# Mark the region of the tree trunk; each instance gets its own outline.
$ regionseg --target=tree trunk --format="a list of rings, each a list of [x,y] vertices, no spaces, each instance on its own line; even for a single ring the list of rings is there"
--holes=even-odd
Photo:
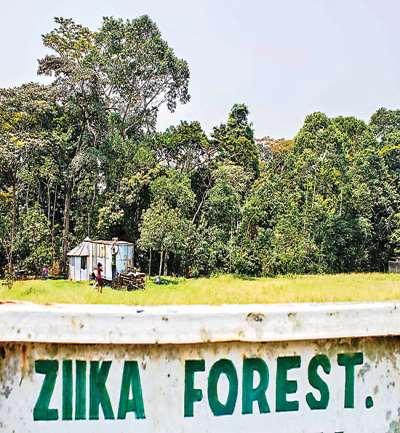
[[[96,200],[96,184],[94,181],[93,188],[93,193],[91,202],[90,206],[88,210],[87,225],[87,237],[89,237],[90,239],[91,233],[91,225],[92,215]]]
[[[194,224],[199,213],[205,201],[206,196],[209,191],[209,190],[207,187],[203,194],[200,202],[192,219],[192,224]]]
[[[51,205],[51,195],[50,186],[50,182],[48,182],[47,185],[47,218],[48,222],[50,221]]]
[[[11,229],[10,246],[8,258],[8,270],[9,278],[11,278],[12,279],[14,274],[13,270],[14,266],[13,259],[14,247],[15,233],[17,213],[16,189],[15,183],[14,183],[12,187],[12,216]]]
[[[163,267],[163,260],[164,252],[162,249],[160,252],[160,256],[159,273],[159,277],[160,279],[161,275]]]
[[[62,271],[65,276],[67,273],[67,256],[69,245],[70,220],[70,209],[71,201],[72,185],[69,180],[67,184],[64,205],[64,210],[63,231],[62,248],[63,252],[62,259]]]
[[[165,251],[164,256],[164,264],[163,275],[168,275],[168,253],[169,252]]]
[[[152,249],[150,249],[149,254],[149,259],[148,274],[149,279],[151,277],[151,273],[152,257]]]
[[[54,197],[52,213],[51,230],[52,256],[52,265],[54,264],[55,260],[55,216],[57,201],[57,185],[55,186]]]

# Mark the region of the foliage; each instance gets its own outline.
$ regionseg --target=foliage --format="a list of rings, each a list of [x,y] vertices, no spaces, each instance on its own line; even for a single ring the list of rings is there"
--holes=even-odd
[[[50,231],[46,217],[38,206],[23,211],[20,216],[20,224],[15,249],[18,262],[23,269],[34,275],[40,275],[40,271],[45,265],[49,266],[52,258],[51,243],[48,242],[51,236]]]
[[[218,127],[214,128],[213,134],[213,138],[215,145],[218,149],[221,159],[243,167],[257,175],[259,168],[259,150],[254,140],[254,132],[251,125],[248,121],[249,110],[245,104],[235,104],[232,108],[229,114],[228,119],[226,124],[222,124]]]
[[[2,261],[3,266],[5,266],[4,273],[9,284],[12,286],[13,267],[13,257],[15,246],[15,227],[13,215],[13,194],[6,191],[0,191],[0,256],[3,260]]]
[[[148,209],[144,214],[141,229],[141,234],[140,245],[146,249],[153,249],[159,251],[168,251],[177,253],[183,250],[185,244],[185,240],[187,236],[188,222],[184,220],[179,210],[170,208],[166,204],[158,203]]]
[[[184,121],[161,132],[156,131],[158,109],[163,105],[172,112],[179,103],[188,103],[189,68],[185,60],[178,58],[149,17],[144,16],[131,20],[104,17],[99,29],[93,30],[65,18],[56,18],[56,28],[43,36],[43,44],[50,52],[39,61],[39,73],[53,77],[51,85],[28,83],[16,88],[0,90],[0,268],[12,277],[14,270],[25,269],[34,274],[45,264],[67,273],[67,250],[86,237],[110,239],[116,237],[135,243],[135,265],[153,273],[192,276],[210,275],[223,272],[255,276],[300,273],[327,273],[385,270],[389,258],[400,253],[400,110],[378,109],[369,122],[342,116],[331,118],[320,112],[309,114],[295,137],[290,139],[255,138],[248,107],[244,104],[234,104],[224,121],[207,136],[198,121]]]

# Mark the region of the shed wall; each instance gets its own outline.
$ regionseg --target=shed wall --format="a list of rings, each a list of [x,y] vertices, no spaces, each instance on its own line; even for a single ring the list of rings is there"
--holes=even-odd
[[[102,264],[105,279],[111,281],[113,278],[113,262],[112,245],[95,242],[88,242],[88,248],[89,256],[87,256],[87,269],[81,269],[81,256],[69,256],[69,278],[73,280],[89,280],[90,276],[97,266],[98,262]],[[133,245],[127,244],[118,245],[118,252],[115,258],[116,272],[123,272],[133,267],[133,262],[134,250]]]

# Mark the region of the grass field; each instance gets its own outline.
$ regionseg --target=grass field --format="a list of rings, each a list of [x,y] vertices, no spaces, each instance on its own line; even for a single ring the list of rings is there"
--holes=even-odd
[[[40,303],[92,303],[145,305],[166,304],[186,304],[269,303],[314,302],[367,301],[400,300],[400,274],[367,273],[363,274],[313,275],[285,276],[274,278],[242,278],[229,275],[224,275],[211,278],[187,279],[169,278],[165,280],[165,284],[157,285],[152,282],[148,282],[145,290],[133,292],[117,291],[106,287],[101,294],[97,293],[89,283],[64,280],[32,280],[16,282],[12,289],[8,289],[4,284],[0,284],[0,301],[13,300],[29,301]]]

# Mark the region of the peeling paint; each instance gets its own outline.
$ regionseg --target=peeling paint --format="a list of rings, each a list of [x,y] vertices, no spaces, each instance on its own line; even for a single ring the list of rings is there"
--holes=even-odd
[[[137,308],[108,308],[96,306],[89,312],[78,306],[0,306],[0,433],[110,433],[126,433],[130,431],[171,433],[260,432],[299,433],[400,433],[400,311],[396,303],[365,305],[261,306]],[[144,417],[128,411],[126,419],[122,416],[125,409],[139,406],[121,406],[121,395],[130,400],[141,389]],[[36,411],[46,375],[43,371],[55,367],[46,392],[51,394],[49,401],[44,400]],[[135,365],[139,380],[123,388],[123,377],[131,374]],[[83,394],[87,402],[80,416],[76,408]],[[259,386],[263,393],[255,393]]]
[[[400,337],[381,337],[353,339],[322,339],[314,341],[255,343],[237,342],[167,345],[96,345],[29,343],[7,343],[0,345],[2,368],[1,373],[0,400],[0,421],[3,425],[1,432],[22,431],[26,433],[42,433],[51,432],[64,433],[90,431],[94,428],[92,421],[61,421],[36,424],[32,419],[32,411],[43,381],[43,376],[35,373],[35,361],[43,359],[58,360],[61,364],[63,360],[95,362],[113,361],[107,387],[114,410],[118,407],[123,362],[134,360],[138,362],[146,414],[146,420],[135,420],[98,422],[95,428],[97,433],[124,433],[132,429],[146,433],[160,431],[161,425],[163,433],[209,433],[226,430],[231,433],[275,431],[282,433],[304,432],[387,433],[400,433],[397,409],[400,405],[400,377],[398,365],[400,357]],[[264,360],[269,370],[270,383],[266,393],[271,413],[260,414],[256,403],[253,416],[242,414],[240,391],[234,412],[231,416],[220,417],[212,414],[207,399],[207,377],[212,366],[219,360],[231,360],[236,370],[241,390],[243,362],[255,358]],[[287,395],[287,401],[299,401],[299,411],[277,413],[276,400],[277,358],[298,356],[301,360],[300,366],[288,371],[288,380],[297,381],[297,391],[292,395]],[[311,391],[316,398],[321,394],[310,385],[307,373],[310,360],[317,355],[325,355],[331,362],[331,374],[320,374],[329,388],[329,404],[325,410],[313,411],[308,406],[306,395]],[[205,371],[196,373],[194,386],[202,390],[202,400],[194,404],[195,410],[193,419],[185,418],[183,410],[184,388],[184,368],[186,360],[199,360],[205,360]],[[363,364],[355,367],[354,408],[344,408],[345,382],[345,368],[338,365],[337,356],[342,353],[363,353]],[[61,411],[62,377],[59,372],[51,405]]]
[[[132,343],[145,344],[154,344],[156,339],[159,344],[175,344],[234,341],[298,341],[305,340],[371,337],[394,335],[400,335],[400,309],[395,301],[369,304],[346,303],[332,304],[249,305],[209,306],[156,306],[144,307],[92,305],[89,310],[86,306],[73,305],[63,306],[58,305],[44,306],[29,304],[12,304],[0,305],[0,342],[34,342],[96,344],[128,344]],[[20,326],[20,323],[28,324],[31,326]],[[107,321],[107,331],[103,328]]]
[[[260,313],[259,313],[252,312],[247,315],[247,320],[249,321],[262,322],[265,318],[264,314]]]
[[[400,433],[400,421],[393,421],[390,423],[390,427],[387,433]]]

